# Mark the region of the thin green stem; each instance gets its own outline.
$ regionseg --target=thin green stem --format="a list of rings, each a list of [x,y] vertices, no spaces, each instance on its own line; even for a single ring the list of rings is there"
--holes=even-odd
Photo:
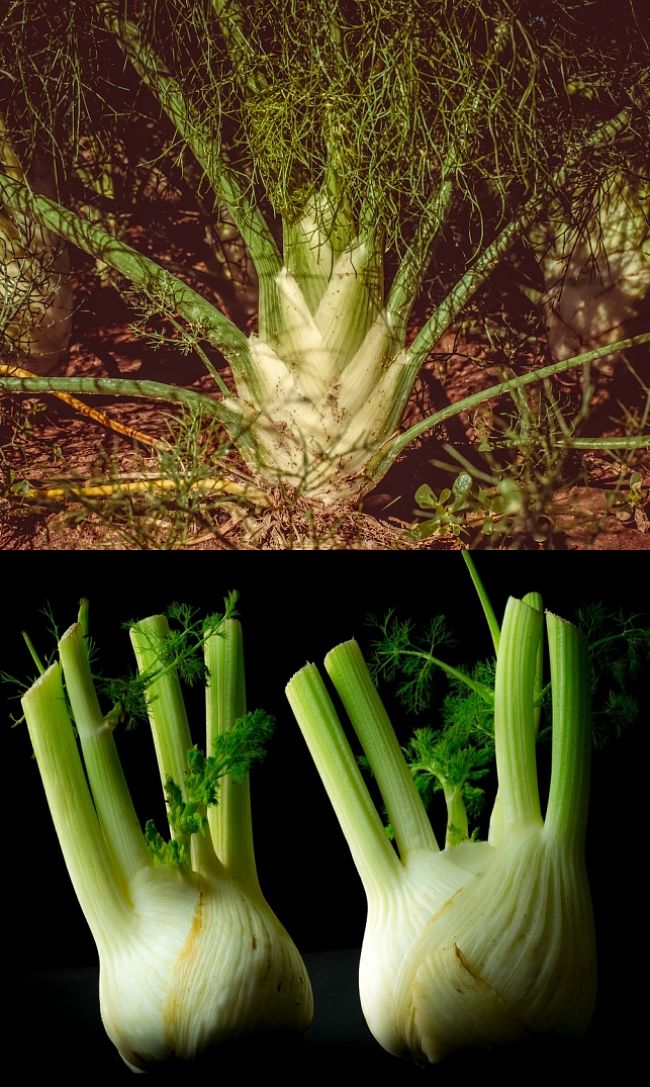
[[[497,236],[483,252],[474,265],[465,273],[430,317],[406,352],[400,383],[399,405],[400,415],[416,376],[426,360],[427,356],[443,334],[458,317],[471,298],[482,285],[515,243],[537,218],[540,208],[539,198],[535,197]]]
[[[539,611],[512,597],[507,604],[502,625],[495,677],[495,740],[496,760],[503,824],[506,834],[509,827],[516,823],[541,822],[535,751],[536,733],[535,690],[540,642],[542,638],[543,618]]]
[[[411,443],[424,433],[463,412],[472,410],[487,401],[501,396],[511,391],[591,362],[614,353],[618,353],[650,341],[650,331],[618,342],[591,350],[567,360],[557,362],[500,383],[465,398],[425,418],[379,448],[370,460],[366,470],[369,479],[375,482],[382,478],[399,454]]]
[[[84,597],[80,601],[78,612],[77,621],[81,629],[81,633],[84,638],[88,638],[89,634],[89,603],[88,599]]]
[[[237,412],[229,410],[222,403],[196,391],[155,381],[114,378],[43,377],[21,378],[0,375],[0,390],[21,395],[37,395],[43,393],[74,393],[92,396],[96,395],[159,400],[172,403],[186,404],[192,408],[207,412],[217,417],[223,424],[233,442],[243,449],[254,450],[254,444],[248,428]]]
[[[426,651],[417,649],[411,650],[405,649],[400,651],[400,657],[414,657],[430,663],[444,672],[447,676],[460,682],[475,692],[488,703],[492,703],[494,695],[491,688],[472,677],[462,670],[450,665],[441,659]]]
[[[206,687],[206,754],[212,754],[217,736],[231,728],[246,712],[244,661],[241,624],[235,619],[224,619],[216,632],[206,639],[204,650],[208,677]],[[249,781],[248,774],[245,781],[233,781],[229,774],[220,781],[219,803],[208,809],[208,820],[215,853],[228,873],[250,890],[260,892],[255,862]]]
[[[162,60],[144,40],[135,24],[120,16],[120,5],[113,0],[107,0],[101,5],[107,25],[145,84],[154,92],[161,106],[201,166],[214,192],[226,206],[246,245],[257,272],[260,286],[260,314],[274,309],[269,303],[275,292],[274,279],[281,269],[282,261],[269,227],[255,202],[252,185],[244,183],[220,150],[220,141],[212,136],[187,102],[179,84],[170,74]],[[260,327],[260,336],[265,339],[269,330]]]
[[[46,670],[46,668],[35,648],[31,639],[27,633],[23,631],[22,636],[31,657],[40,675],[43,675]]]
[[[100,708],[92,678],[84,638],[79,624],[74,624],[65,633],[59,643],[59,654],[64,673],[66,686],[83,754],[86,771],[102,832],[123,882],[125,894],[128,894],[128,884],[138,871],[150,864],[150,858],[117,751],[111,726],[105,720]]]
[[[196,353],[203,363],[219,391],[224,398],[230,398],[232,394],[230,390],[197,339],[191,343],[192,350]],[[186,336],[185,330],[181,324],[175,320],[173,316],[169,315],[169,321],[177,330],[182,336]]]
[[[431,825],[381,699],[373,683],[358,644],[352,640],[337,646],[328,653],[325,659],[325,667],[334,684],[367,757],[383,798],[403,864],[410,850],[420,849],[438,850]]]
[[[469,831],[467,812],[462,793],[462,785],[449,786],[443,782],[443,790],[447,811],[447,823],[445,843],[445,848],[450,848],[468,839]]]
[[[443,179],[438,189],[425,206],[414,237],[405,256],[400,265],[391,285],[386,307],[391,326],[397,340],[403,344],[406,333],[407,323],[421,286],[431,255],[432,246],[444,223],[451,204],[454,188],[450,180],[446,179],[443,169]]]
[[[621,450],[632,450],[650,447],[650,434],[633,437],[606,437],[593,439],[568,436],[564,438],[554,437],[553,442],[554,447],[568,449]],[[510,448],[531,450],[542,447],[542,441],[531,440],[530,434],[519,437],[494,440],[491,444],[493,448]],[[444,445],[461,463],[465,463],[453,446]],[[493,482],[495,477],[476,472],[476,478],[483,478],[488,482]]]
[[[368,897],[385,892],[396,880],[400,870],[399,861],[389,842],[331,700],[316,665],[308,664],[293,676],[286,688],[287,697],[334,809]]]
[[[67,708],[59,663],[52,665],[22,697],[22,706],[56,832],[77,897],[98,946],[107,948],[116,932],[124,933],[130,915],[121,880],[116,872],[93,805]]]
[[[241,87],[251,94],[263,93],[265,82],[256,67],[257,54],[246,37],[244,15],[240,4],[235,0],[211,0],[212,8],[219,25],[232,65],[233,71]]]
[[[601,146],[611,141],[630,125],[630,112],[625,108],[613,119],[600,125],[582,145],[574,150],[568,162],[551,178],[544,193],[534,195],[500,232],[459,280],[432,314],[407,350],[400,371],[393,412],[387,429],[393,430],[397,427],[411,392],[415,380],[428,354],[515,243],[535,221],[555,192],[562,190],[576,166],[582,162],[586,150]]]
[[[650,447],[650,435],[643,435],[634,437],[607,437],[598,439],[572,438],[566,440],[558,439],[555,444],[560,447],[575,449],[588,449],[603,450],[616,449],[631,450]]]
[[[628,127],[631,119],[629,110],[624,109],[614,118],[599,125],[581,147],[574,150],[568,162],[550,178],[545,192],[532,197],[507,226],[503,228],[470,269],[464,274],[423,327],[407,353],[407,365],[412,364],[418,370],[425,360],[428,353],[443,333],[456,318],[472,296],[483,283],[519,237],[529,228],[555,193],[562,190],[566,185],[572,171],[583,162],[585,150],[602,146],[612,141]]]
[[[479,576],[473,559],[468,551],[463,551],[462,555],[479,598],[492,640],[495,653],[497,653],[499,648],[500,630],[499,624],[492,605]]]
[[[591,742],[590,695],[588,648],[585,636],[574,626],[549,612],[547,622],[552,692],[552,763],[550,789],[545,821],[545,834],[562,838],[577,851],[583,851],[586,831],[590,778]]]
[[[171,310],[177,312],[191,325],[197,327],[209,342],[221,351],[230,364],[236,377],[245,377],[250,384],[252,377],[247,338],[224,314],[170,272],[105,230],[58,203],[30,190],[28,186],[0,173],[0,200],[12,211],[17,211],[76,245],[85,252],[115,269],[146,295],[160,304],[161,311]]]

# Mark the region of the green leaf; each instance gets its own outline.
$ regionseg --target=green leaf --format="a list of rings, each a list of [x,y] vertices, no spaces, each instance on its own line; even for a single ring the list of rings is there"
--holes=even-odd
[[[417,489],[415,493],[415,500],[418,506],[423,509],[436,508],[439,503],[434,492],[428,484],[422,484]]]
[[[254,763],[265,757],[267,744],[274,729],[274,719],[264,711],[258,709],[239,718],[231,728],[217,736],[212,754],[207,756],[195,745],[187,751],[187,768],[182,787],[170,777],[166,780],[165,790],[168,808],[168,818],[175,846],[171,852],[165,848],[167,844],[151,824],[151,832],[147,839],[155,859],[165,863],[187,865],[190,859],[190,841],[192,836],[205,830],[207,823],[206,810],[218,803],[220,782],[227,773],[236,781],[242,781]]]

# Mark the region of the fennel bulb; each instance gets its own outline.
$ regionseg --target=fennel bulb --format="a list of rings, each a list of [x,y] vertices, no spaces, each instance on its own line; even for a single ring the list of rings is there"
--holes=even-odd
[[[573,225],[582,218],[572,208],[568,220],[566,209],[559,203],[551,207],[548,220],[532,227],[529,237],[544,276],[545,290],[541,298],[549,345],[554,359],[561,361],[590,348],[599,347],[625,338],[650,288],[650,231],[647,220],[647,209],[650,190],[646,181],[636,179],[631,171],[619,170],[602,184],[594,211],[586,224]]]
[[[22,360],[34,374],[46,375],[56,371],[61,355],[67,348],[72,328],[73,292],[70,275],[70,261],[67,249],[57,235],[29,217],[16,212],[10,215],[2,207],[0,215],[0,343],[5,361]],[[33,190],[51,198],[55,197],[54,169],[42,163],[33,165],[29,172],[29,184]],[[26,181],[25,176],[6,138],[3,118],[0,112],[0,155],[15,180]]]
[[[435,1063],[455,1050],[493,1045],[546,1035],[572,1039],[584,1033],[592,1014],[596,986],[594,926],[584,858],[590,746],[589,679],[585,639],[573,625],[552,615],[546,616],[553,699],[553,766],[545,818],[541,813],[535,758],[544,620],[538,596],[508,600],[501,633],[493,621],[490,626],[498,648],[494,694],[494,728],[498,789],[487,841],[459,840],[449,825],[445,849],[440,849],[401,750],[357,644],[353,641],[335,647],[324,663],[362,745],[384,801],[398,851],[388,839],[317,668],[309,663],[287,685],[288,698],[341,824],[367,895],[368,915],[361,956],[359,981],[362,1009],[373,1035],[389,1052]],[[459,807],[459,797],[449,796],[449,814]]]
[[[241,401],[228,400],[233,411],[239,411],[254,440],[258,467],[327,502],[341,496],[341,480],[353,480],[367,463],[373,450],[393,426],[394,401],[404,360],[404,344],[395,333],[390,312],[379,304],[378,291],[381,280],[374,247],[355,236],[338,252],[314,208],[286,233],[286,262],[275,276],[271,308],[262,321],[264,334],[251,334],[247,345],[256,375],[256,389],[240,384]]]
[[[162,780],[165,784],[172,841],[165,843],[150,823],[142,834],[114,743],[113,730],[121,708],[103,715],[92,679],[82,625],[74,624],[59,641],[59,660],[44,671],[21,701],[55,827],[72,882],[96,943],[100,962],[100,1009],[107,1033],[132,1071],[141,1071],[169,1058],[191,1059],[222,1042],[259,1030],[305,1031],[311,1021],[312,999],[309,981],[298,951],[264,899],[258,883],[254,857],[247,769],[261,751],[256,731],[265,729],[263,715],[245,714],[241,627],[227,612],[205,635],[207,748],[215,753],[208,759],[192,747],[167,621],[159,615],[134,625],[131,633]],[[83,756],[82,764],[67,703],[73,714]],[[220,803],[214,808],[216,784],[220,778]]]

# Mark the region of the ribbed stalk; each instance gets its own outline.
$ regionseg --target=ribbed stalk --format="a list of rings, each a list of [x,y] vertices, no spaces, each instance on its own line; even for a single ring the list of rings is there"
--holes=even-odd
[[[153,616],[136,623],[131,629],[130,635],[140,674],[149,674],[152,678],[146,689],[147,708],[161,781],[164,787],[169,777],[177,784],[185,798],[185,775],[187,767],[187,752],[192,742],[182,691],[176,670],[163,664],[162,646],[169,633],[169,626],[165,616]],[[190,846],[193,870],[200,871],[213,869],[215,860],[209,838],[203,833],[192,834]]]
[[[325,657],[325,667],[334,684],[367,757],[383,798],[402,860],[409,851],[420,848],[434,850],[438,848],[430,823],[383,704],[371,678],[358,644],[354,641],[349,641],[333,648]]]
[[[169,627],[166,617],[158,615],[141,620],[131,628],[130,635],[140,674],[153,677],[146,689],[147,710],[151,726],[160,776],[163,783],[170,777],[183,789],[187,753],[192,741],[180,684],[176,671],[165,668],[162,662],[162,647],[169,634]]]
[[[340,824],[368,897],[386,894],[386,889],[392,885],[400,870],[399,861],[389,842],[331,700],[316,665],[308,664],[292,677],[286,689],[288,699]]]
[[[208,677],[206,687],[206,753],[212,754],[217,736],[231,728],[246,712],[245,680],[242,629],[238,619],[224,619],[216,632],[206,639],[204,652]],[[229,874],[252,891],[260,893],[255,861],[251,811],[249,779],[236,782],[227,774],[220,782],[219,803],[208,809],[208,819],[213,846],[217,856]]]
[[[547,624],[552,692],[552,768],[548,802],[545,820],[545,832],[550,836],[562,837],[570,846],[581,851],[584,847],[587,820],[590,779],[591,744],[590,695],[588,649],[586,639],[576,627],[552,614],[547,614]]]
[[[0,200],[10,208],[34,220],[122,274],[137,287],[149,294],[154,293],[165,297],[167,308],[175,310],[189,323],[200,327],[209,342],[223,352],[231,365],[235,375],[245,377],[252,381],[246,336],[223,314],[200,295],[168,271],[100,227],[54,201],[30,191],[28,187],[0,172]]]
[[[80,626],[76,623],[66,631],[59,643],[59,653],[64,672],[66,686],[82,749],[86,771],[104,837],[121,875],[125,894],[128,883],[138,871],[150,864],[150,858],[124,774],[115,743],[112,729],[105,721],[100,708],[90,670],[86,648]]]
[[[535,700],[539,647],[542,636],[543,617],[540,612],[511,597],[506,605],[497,659],[495,686],[495,739],[496,759],[504,832],[514,823],[542,822],[540,809],[535,750],[536,738],[536,719]]]
[[[454,403],[415,424],[379,448],[369,460],[366,472],[369,480],[378,481],[383,477],[397,457],[406,447],[423,434],[465,411],[470,411],[485,402],[549,377],[586,365],[600,358],[627,350],[650,341],[650,331],[581,354],[570,359],[548,365],[499,383]],[[603,439],[599,447],[610,446],[616,449],[619,439]],[[634,448],[635,439],[621,439],[624,448]],[[638,444],[647,444],[648,439],[644,436]],[[579,447],[585,443],[578,439],[575,444]]]
[[[534,691],[533,697],[534,702],[535,731],[537,733],[541,716],[543,684],[544,656],[544,642],[542,637],[539,643],[535,672]],[[543,602],[541,594],[537,592],[531,592],[524,595],[522,599],[522,603],[536,610],[543,615]]]
[[[109,945],[115,932],[124,931],[128,923],[128,906],[122,890],[123,885],[112,861],[93,805],[67,708],[59,664],[53,664],[22,697],[22,706],[56,832],[77,897],[97,943],[101,948]]]

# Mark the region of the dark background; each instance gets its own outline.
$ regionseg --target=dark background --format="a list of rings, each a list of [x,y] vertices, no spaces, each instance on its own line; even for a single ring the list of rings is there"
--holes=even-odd
[[[433,613],[446,612],[459,639],[459,648],[446,654],[455,664],[491,654],[491,644],[479,604],[459,553],[249,553],[228,554],[100,553],[5,554],[1,559],[5,586],[1,669],[18,677],[31,677],[34,670],[19,633],[26,628],[44,654],[51,648],[42,607],[48,602],[62,630],[75,619],[79,596],[87,595],[91,603],[91,632],[98,645],[102,670],[115,675],[133,664],[124,622],[160,611],[177,599],[207,611],[218,610],[228,589],[238,588],[245,643],[249,707],[262,706],[277,716],[277,730],[266,762],[255,771],[252,784],[256,849],[261,882],[266,897],[303,952],[322,956],[361,945],[366,903],[347,848],[282,692],[288,679],[307,659],[320,663],[331,646],[354,635],[366,648],[372,635],[365,619],[393,607],[402,616],[424,621]],[[592,1038],[605,1054],[633,1053],[641,1010],[631,994],[645,953],[643,895],[639,882],[638,852],[643,833],[644,785],[641,731],[647,724],[648,699],[639,683],[643,706],[641,724],[594,761],[588,859],[599,944],[600,991]],[[10,728],[13,690],[5,684],[2,690],[1,762],[6,802],[4,828],[4,971],[42,980],[53,1007],[52,971],[68,973],[96,965],[95,948],[68,880],[51,825],[25,726]],[[570,619],[578,605],[596,600],[650,613],[647,560],[643,553],[498,553],[477,554],[476,563],[499,617],[508,596],[540,589],[547,607]],[[139,815],[161,817],[160,787],[146,729],[117,736]],[[190,716],[195,739],[201,743],[202,696],[190,696]],[[414,722],[390,703],[399,737],[405,741]]]

